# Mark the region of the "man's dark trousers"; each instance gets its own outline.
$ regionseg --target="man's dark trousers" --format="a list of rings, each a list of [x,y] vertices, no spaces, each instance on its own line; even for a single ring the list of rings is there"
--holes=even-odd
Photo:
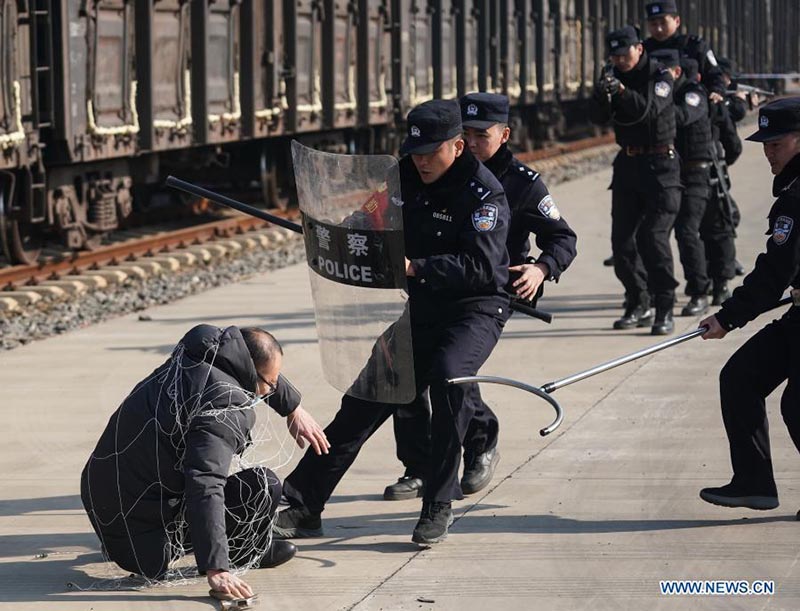
[[[796,340],[800,331],[800,308],[794,307],[787,315],[763,328],[733,354],[722,370],[720,376],[720,385],[722,416],[729,441],[734,483],[753,495],[778,496],[772,466],[765,400],[784,380],[789,380],[781,399],[781,413],[795,446],[800,450],[800,344]]]
[[[445,379],[476,374],[496,345],[505,321],[505,314],[480,311],[470,311],[446,315],[433,322],[416,320],[412,304],[412,336],[417,397],[421,397],[425,389],[429,390],[432,410],[431,419],[431,457],[425,466],[424,476],[427,483],[424,501],[446,502],[462,498],[458,477],[461,455],[461,446],[474,410],[467,396],[475,385],[445,385]],[[365,442],[396,409],[397,405],[370,402],[345,395],[342,400],[340,409],[325,431],[331,446],[328,454],[319,456],[309,449],[296,468],[284,481],[284,493],[291,505],[302,505],[314,512],[320,512]]]
[[[689,167],[693,162],[687,162],[682,173],[682,180],[684,187],[680,208],[675,224],[675,233],[681,262],[686,280],[686,294],[693,297],[706,295],[710,288],[705,246],[700,236],[700,228],[705,215],[710,195],[710,171],[708,162],[695,162],[693,167]]]
[[[672,253],[669,238],[679,210],[681,196],[679,162],[674,154],[641,155],[629,156],[622,150],[614,161],[614,174],[612,184],[612,249],[615,273],[623,285],[628,303],[648,305],[644,300],[648,292],[655,297],[657,308],[671,308],[675,299],[675,288],[679,285],[675,279]]]

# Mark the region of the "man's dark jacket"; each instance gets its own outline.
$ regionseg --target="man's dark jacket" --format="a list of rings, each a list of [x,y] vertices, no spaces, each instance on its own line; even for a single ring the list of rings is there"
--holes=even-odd
[[[256,393],[257,373],[239,328],[231,326],[224,330],[210,325],[197,325],[185,335],[169,359],[136,387],[112,416],[82,474],[81,491],[85,507],[99,537],[130,537],[135,544],[137,532],[174,528],[183,508],[199,571],[230,568],[225,522],[224,489],[233,455],[242,453],[250,442],[250,433],[255,423],[255,405],[251,393]],[[276,394],[269,403],[284,417],[300,404],[300,395],[288,381],[281,376]]]

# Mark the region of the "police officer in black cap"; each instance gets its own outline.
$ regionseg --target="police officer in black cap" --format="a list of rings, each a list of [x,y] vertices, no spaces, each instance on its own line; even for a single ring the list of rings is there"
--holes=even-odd
[[[644,43],[646,51],[650,53],[656,50],[668,48],[678,50],[682,56],[690,57],[698,62],[703,85],[709,92],[709,100],[715,104],[723,101],[726,89],[718,63],[714,54],[707,43],[697,35],[687,35],[679,33],[681,21],[675,0],[660,0],[647,3],[645,7],[648,29],[651,36]]]
[[[651,333],[658,335],[670,334],[674,329],[672,314],[677,283],[674,276],[672,253],[669,239],[680,205],[680,167],[674,144],[676,130],[672,75],[661,64],[650,60],[634,27],[627,26],[607,34],[606,41],[613,68],[607,67],[595,88],[591,113],[592,120],[598,123],[613,122],[617,142],[622,148],[615,160],[612,184],[612,250],[615,272],[625,288],[626,308],[624,315],[613,324],[615,329],[628,329],[652,324]],[[650,307],[650,293],[654,294],[656,313],[654,321]]]
[[[750,97],[745,91],[738,91],[736,82],[737,76],[737,69],[734,61],[724,57],[719,57],[718,62],[726,89],[725,104],[728,108],[731,117],[736,124],[745,118],[750,106],[757,107],[760,101],[757,94],[752,94]]]
[[[468,395],[476,390],[474,385],[447,385],[446,379],[476,374],[495,346],[509,313],[509,298],[503,288],[508,280],[509,258],[505,247],[511,215],[502,187],[493,175],[465,148],[458,101],[432,100],[413,109],[407,117],[408,135],[400,150],[405,156],[400,163],[406,257],[415,373],[418,396],[428,389],[432,408],[431,429],[431,454],[424,473],[427,482],[421,514],[411,540],[422,545],[436,544],[445,538],[453,518],[451,500],[462,498],[458,477],[462,443],[474,411]],[[307,453],[285,481],[284,494],[291,506],[277,516],[274,533],[284,538],[322,536],[320,513],[367,438],[394,412],[396,405],[380,404],[345,396],[335,417],[325,431],[330,444],[329,454]]]
[[[771,509],[779,506],[771,459],[765,398],[783,382],[789,380],[781,400],[781,412],[795,446],[800,450],[800,302],[796,297],[795,304],[781,318],[767,325],[746,342],[727,362],[720,375],[720,386],[722,415],[729,442],[733,473],[732,482],[721,487],[702,489],[699,496],[708,502],[729,507],[748,507],[754,509]],[[706,339],[720,339],[732,330],[742,327],[776,304],[787,287],[794,287],[793,297],[800,286],[800,136],[800,96],[772,102],[760,109],[758,131],[746,139],[763,143],[765,155],[775,176],[772,191],[776,199],[770,212],[766,251],[758,256],[754,268],[716,314],[705,319],[699,325],[709,328],[702,337]]]
[[[461,98],[461,114],[467,148],[502,182],[511,211],[511,224],[507,242],[512,274],[507,290],[522,300],[531,300],[541,294],[544,280],[557,281],[576,256],[576,235],[561,215],[543,180],[537,172],[518,161],[506,147],[510,136],[509,119],[509,101],[506,96],[492,93],[470,93]],[[398,457],[405,466],[405,473],[398,481],[384,489],[385,500],[400,500],[414,497],[421,493],[425,480],[417,465],[424,464],[424,457],[430,454],[429,415],[424,403],[419,402],[402,408],[395,413],[394,426]],[[464,494],[473,494],[485,488],[490,482],[499,458],[497,449],[498,421],[493,411],[481,398],[478,388],[472,396],[475,402],[475,415],[470,424],[464,444],[464,473],[460,483]],[[532,232],[540,252],[539,257],[530,257]]]
[[[698,72],[696,61],[685,57],[682,62],[678,51],[674,49],[662,49],[650,53],[651,58],[659,62],[669,70],[675,80],[674,95],[676,114],[676,146],[681,162],[681,178],[683,189],[680,210],[675,223],[675,233],[686,282],[686,293],[690,299],[682,311],[682,316],[693,316],[707,312],[709,305],[707,295],[711,287],[707,272],[705,248],[700,236],[700,229],[710,194],[709,184],[713,142],[706,90],[694,79],[688,79],[682,66],[689,66],[689,74]]]

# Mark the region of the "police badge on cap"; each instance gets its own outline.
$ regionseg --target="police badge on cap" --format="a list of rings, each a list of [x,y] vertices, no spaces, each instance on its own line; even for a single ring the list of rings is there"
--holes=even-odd
[[[675,0],[663,0],[661,1],[651,2],[647,3],[645,9],[647,18],[650,19],[659,17],[663,15],[678,15],[678,9]]]
[[[745,139],[749,141],[766,142],[779,139],[787,134],[794,132],[800,132],[800,97],[791,97],[774,101],[762,107],[759,112],[759,130]]]
[[[421,104],[411,110],[407,118],[408,134],[400,149],[400,154],[427,154],[436,150],[441,143],[456,137],[462,133],[461,114],[458,102],[454,100],[443,100],[435,99]]]

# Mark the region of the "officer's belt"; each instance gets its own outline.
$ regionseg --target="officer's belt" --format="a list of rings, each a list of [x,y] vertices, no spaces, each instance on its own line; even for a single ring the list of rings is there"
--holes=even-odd
[[[698,160],[694,161],[684,161],[682,165],[684,169],[706,169],[711,166],[711,162],[707,161]]]
[[[632,157],[642,155],[668,154],[674,152],[674,147],[671,145],[662,145],[660,146],[649,147],[627,146],[624,149],[626,155]]]

